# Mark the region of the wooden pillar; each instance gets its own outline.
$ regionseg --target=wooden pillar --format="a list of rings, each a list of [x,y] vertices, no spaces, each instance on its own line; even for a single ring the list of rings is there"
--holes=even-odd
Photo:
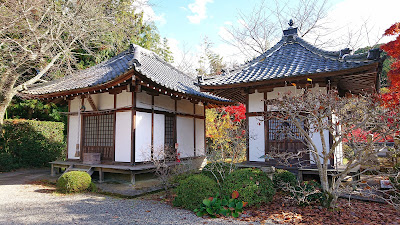
[[[114,133],[113,144],[113,162],[115,162],[115,148],[116,132],[116,111],[114,111]],[[114,94],[114,110],[117,108],[117,94]]]
[[[196,157],[196,116],[195,118],[196,112],[196,105],[197,104],[193,103],[193,115],[194,113],[193,119],[193,123],[194,131],[193,129],[194,141],[194,157]]]
[[[132,110],[131,127],[131,162],[134,166],[135,162],[135,140],[136,122],[136,92],[134,91],[132,91],[132,107],[131,112]]]
[[[100,166],[99,169],[99,183],[103,183],[104,181],[104,173],[102,168]]]
[[[153,159],[154,153],[154,95],[151,95],[151,105],[152,103],[151,108],[151,159]]]
[[[174,112],[175,110],[174,125],[174,142],[177,143],[177,99],[175,99]],[[176,150],[177,152],[177,149],[175,149]],[[175,148],[175,146],[173,147]]]
[[[83,142],[85,129],[84,128],[84,123],[83,116],[84,115],[80,114],[80,117],[82,117],[77,119],[80,120],[80,138],[79,148],[76,149],[79,149],[79,155],[80,159],[78,160],[82,161],[83,159]],[[82,95],[81,98],[81,106],[84,106],[84,95]],[[80,108],[77,110],[81,110]]]
[[[204,132],[203,137],[204,135],[203,139],[204,137],[204,152],[205,156],[207,154],[206,141],[206,111],[205,104],[203,104],[203,116],[204,114],[203,125]]]
[[[249,130],[249,94],[250,93],[246,92],[246,160],[249,161],[249,137],[250,139],[249,135],[250,131]]]
[[[70,136],[69,132],[70,128],[69,130],[70,120],[70,115],[68,114],[68,115],[67,116],[67,128],[66,126],[67,132],[67,138],[66,142],[67,142],[66,150],[67,148],[66,153],[66,159],[67,161],[69,157],[68,153],[68,150],[70,145],[69,144],[69,134]],[[70,111],[71,105],[71,100],[67,100],[68,102],[68,112],[69,114]]]
[[[269,151],[269,121],[267,119],[267,92],[264,92],[264,125],[264,141],[265,145],[264,154],[267,155]],[[265,158],[265,161],[267,161],[267,158]]]

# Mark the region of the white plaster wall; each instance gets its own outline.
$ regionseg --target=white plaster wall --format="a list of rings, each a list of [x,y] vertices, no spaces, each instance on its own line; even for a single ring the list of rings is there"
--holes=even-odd
[[[264,103],[265,105],[264,97],[264,93],[260,93],[256,92],[257,93],[249,94],[249,112],[263,112],[264,110]]]
[[[175,109],[175,101],[170,97],[166,95],[158,95],[160,96],[155,96],[154,103],[155,103],[155,107],[153,107],[157,110],[173,112]]]
[[[195,107],[195,114],[198,115],[204,116],[204,105],[200,105],[196,104]]]
[[[135,162],[140,162],[149,161],[151,158],[151,113],[137,112],[136,113],[136,121],[135,142]]]
[[[68,158],[71,159],[79,159],[79,157],[75,157],[76,149],[76,145],[79,144],[80,146],[79,134],[79,117],[77,116],[71,116],[70,114],[69,118],[69,122],[68,127],[69,127],[68,136]]]
[[[194,114],[193,106],[193,102],[192,104],[189,100],[181,99],[183,100],[178,100],[177,103],[177,111],[182,113],[193,114]]]
[[[194,155],[194,127],[193,118],[187,117],[183,117],[177,116],[177,132],[178,152],[180,153],[180,157],[182,158],[189,157],[193,157]]]
[[[281,96],[289,93],[294,94],[299,94],[303,93],[303,90],[299,89],[298,89],[294,86],[288,86],[284,87],[278,87],[274,88],[272,92],[268,92],[267,94],[267,98],[268,100],[272,99],[276,99],[281,97]]]
[[[132,120],[132,114],[131,110],[126,112],[117,112],[116,115],[116,123],[115,144],[115,161],[120,162],[131,162],[131,138],[132,128],[131,124]]]
[[[204,156],[205,154],[205,140],[204,123],[204,119],[195,119],[196,127],[196,148],[196,156]]]
[[[264,162],[264,159],[258,157],[265,155],[264,132],[264,121],[262,121],[263,117],[257,116],[259,117],[249,117],[249,161],[259,161]]]
[[[314,93],[320,92],[325,93],[327,93],[327,87],[319,87],[319,84],[316,84],[313,88],[309,88],[310,91]]]
[[[142,108],[151,109],[151,105],[152,103],[151,99],[152,99],[151,95],[149,95],[145,92],[139,92],[137,93],[136,94],[136,106],[140,108]]]
[[[123,108],[121,107],[131,106],[132,104],[132,93],[124,90],[119,94],[117,94],[117,98],[116,105],[117,108]]]
[[[159,159],[163,158],[163,153],[165,145],[165,115],[161,114],[154,114],[154,143],[153,156],[154,158]]]
[[[71,99],[70,107],[69,111],[72,112],[78,112],[80,108],[80,105],[81,99],[77,97],[75,98],[72,100]]]
[[[317,148],[319,156],[320,155],[322,155],[322,144],[321,137],[319,133],[320,132],[315,132],[314,134],[313,132],[311,139],[312,137],[312,142],[314,143]],[[325,130],[323,133],[324,141],[327,147],[328,150],[329,148],[329,131]],[[315,164],[315,161],[311,153],[310,154],[311,164]],[[320,157],[320,162],[323,163],[322,157],[321,159]]]
[[[114,96],[113,94],[105,93],[99,93],[101,94],[97,94],[97,96],[93,99],[97,106],[99,110],[109,109],[113,109],[114,107]],[[96,102],[97,100],[97,104]]]

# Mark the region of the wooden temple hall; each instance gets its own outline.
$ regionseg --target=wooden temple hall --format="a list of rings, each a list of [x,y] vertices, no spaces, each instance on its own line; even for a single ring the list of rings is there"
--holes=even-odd
[[[202,91],[224,98],[240,102],[246,105],[246,117],[249,134],[253,138],[248,138],[247,151],[247,158],[248,164],[274,165],[274,162],[261,157],[274,149],[279,149],[283,151],[294,152],[305,147],[300,140],[287,140],[282,134],[286,128],[276,119],[266,120],[262,116],[266,111],[267,101],[278,98],[279,94],[296,93],[296,89],[306,87],[308,81],[312,80],[312,89],[325,92],[330,88],[337,89],[341,97],[349,92],[356,94],[366,92],[373,92],[379,89],[379,80],[383,60],[380,56],[381,49],[374,49],[362,54],[352,54],[349,48],[336,51],[327,51],[314,46],[300,37],[297,30],[290,21],[288,29],[284,30],[281,40],[271,48],[251,61],[225,72],[221,75],[210,78],[203,79],[200,86]],[[333,167],[342,165],[342,144],[335,148],[335,158],[329,162]],[[325,136],[325,145],[331,146],[328,130]],[[314,133],[313,137],[320,142],[319,133]],[[322,143],[318,144],[322,151]]]
[[[164,149],[171,149],[178,152],[180,158],[204,159],[205,153],[205,108],[231,104],[232,101],[207,93],[203,93],[197,85],[198,81],[181,72],[152,52],[135,45],[131,45],[130,49],[117,55],[109,60],[87,69],[54,81],[32,85],[19,94],[26,98],[34,98],[52,101],[68,101],[67,150],[66,161],[51,162],[53,175],[60,167],[68,170],[83,170],[91,174],[95,171],[99,171],[100,181],[102,181],[104,172],[123,173],[131,174],[133,183],[135,174],[153,169],[152,163],[147,163],[154,157],[162,157]]]

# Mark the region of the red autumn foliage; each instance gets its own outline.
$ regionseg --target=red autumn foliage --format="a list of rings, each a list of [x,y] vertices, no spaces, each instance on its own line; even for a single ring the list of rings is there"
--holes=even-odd
[[[393,36],[397,35],[396,39],[381,46],[381,49],[385,51],[388,55],[392,57],[394,61],[391,66],[391,70],[388,73],[388,78],[390,82],[389,92],[382,95],[382,99],[386,106],[390,107],[395,106],[399,104],[400,94],[400,22],[397,22],[385,31],[384,36]]]
[[[222,106],[221,111],[224,111],[229,114],[222,115],[224,116],[228,115],[233,116],[233,122],[240,122],[246,118],[246,114],[245,116],[246,111],[246,107],[242,104],[241,104],[237,106],[229,106],[223,107]]]

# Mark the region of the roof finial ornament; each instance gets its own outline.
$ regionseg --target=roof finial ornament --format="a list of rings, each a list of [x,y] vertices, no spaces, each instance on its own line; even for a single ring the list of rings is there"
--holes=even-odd
[[[288,25],[291,27],[293,27],[294,23],[293,19],[290,19]]]

